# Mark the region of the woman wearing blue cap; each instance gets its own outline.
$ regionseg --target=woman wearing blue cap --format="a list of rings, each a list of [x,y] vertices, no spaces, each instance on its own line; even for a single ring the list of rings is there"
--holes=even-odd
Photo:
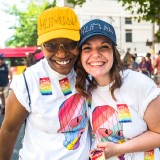
[[[81,61],[78,62],[77,71],[77,76],[78,74],[76,85],[77,90],[83,95],[89,97],[91,105],[89,105],[91,126],[95,137],[93,144],[93,148],[98,148],[104,151],[105,158],[103,159],[122,160],[160,160],[160,153],[158,148],[160,145],[160,118],[159,114],[160,108],[160,89],[158,89],[154,81],[141,73],[128,69],[124,69],[123,64],[120,58],[120,54],[117,49],[116,35],[113,26],[103,20],[93,19],[81,27],[81,38],[79,44]],[[86,90],[85,86],[87,83],[88,85]],[[97,152],[91,152],[91,155]]]

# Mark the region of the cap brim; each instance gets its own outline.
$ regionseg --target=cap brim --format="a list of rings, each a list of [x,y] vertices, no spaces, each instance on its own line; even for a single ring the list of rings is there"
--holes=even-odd
[[[104,34],[100,33],[96,32],[98,33],[93,33],[88,35],[84,38],[82,39],[78,45],[79,47],[88,39],[94,36],[99,35],[105,36],[109,38],[114,44],[115,45],[117,46],[117,44],[111,39],[109,35]]]
[[[37,45],[39,46],[45,42],[46,42],[53,39],[58,38],[65,38],[70,39],[74,41],[79,41],[80,39],[80,35],[79,31],[75,30],[64,29],[60,29],[58,30],[45,33],[47,34],[40,35],[37,41]]]

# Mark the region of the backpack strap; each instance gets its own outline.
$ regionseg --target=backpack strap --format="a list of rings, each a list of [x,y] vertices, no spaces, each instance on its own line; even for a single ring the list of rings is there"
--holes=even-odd
[[[23,72],[23,75],[26,87],[28,95],[29,101],[29,106],[31,109],[31,100],[28,86],[26,79],[25,72]]]

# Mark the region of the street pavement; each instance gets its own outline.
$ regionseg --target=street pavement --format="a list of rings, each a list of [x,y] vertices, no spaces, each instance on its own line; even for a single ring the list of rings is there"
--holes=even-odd
[[[23,125],[19,133],[16,143],[15,148],[14,148],[11,160],[18,160],[18,156],[19,150],[22,146],[21,142],[22,142],[24,131],[24,125]],[[5,115],[0,115],[0,126],[1,126],[4,116]]]

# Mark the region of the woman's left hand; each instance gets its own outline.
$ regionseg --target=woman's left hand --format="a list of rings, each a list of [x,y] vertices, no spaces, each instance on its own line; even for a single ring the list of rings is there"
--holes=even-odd
[[[116,144],[112,142],[101,142],[103,143],[99,143],[97,146],[97,148],[99,148],[103,149],[105,154],[105,158],[108,159],[114,156],[117,156],[121,153],[117,153],[119,152],[119,149],[118,149],[120,145],[121,144]]]

